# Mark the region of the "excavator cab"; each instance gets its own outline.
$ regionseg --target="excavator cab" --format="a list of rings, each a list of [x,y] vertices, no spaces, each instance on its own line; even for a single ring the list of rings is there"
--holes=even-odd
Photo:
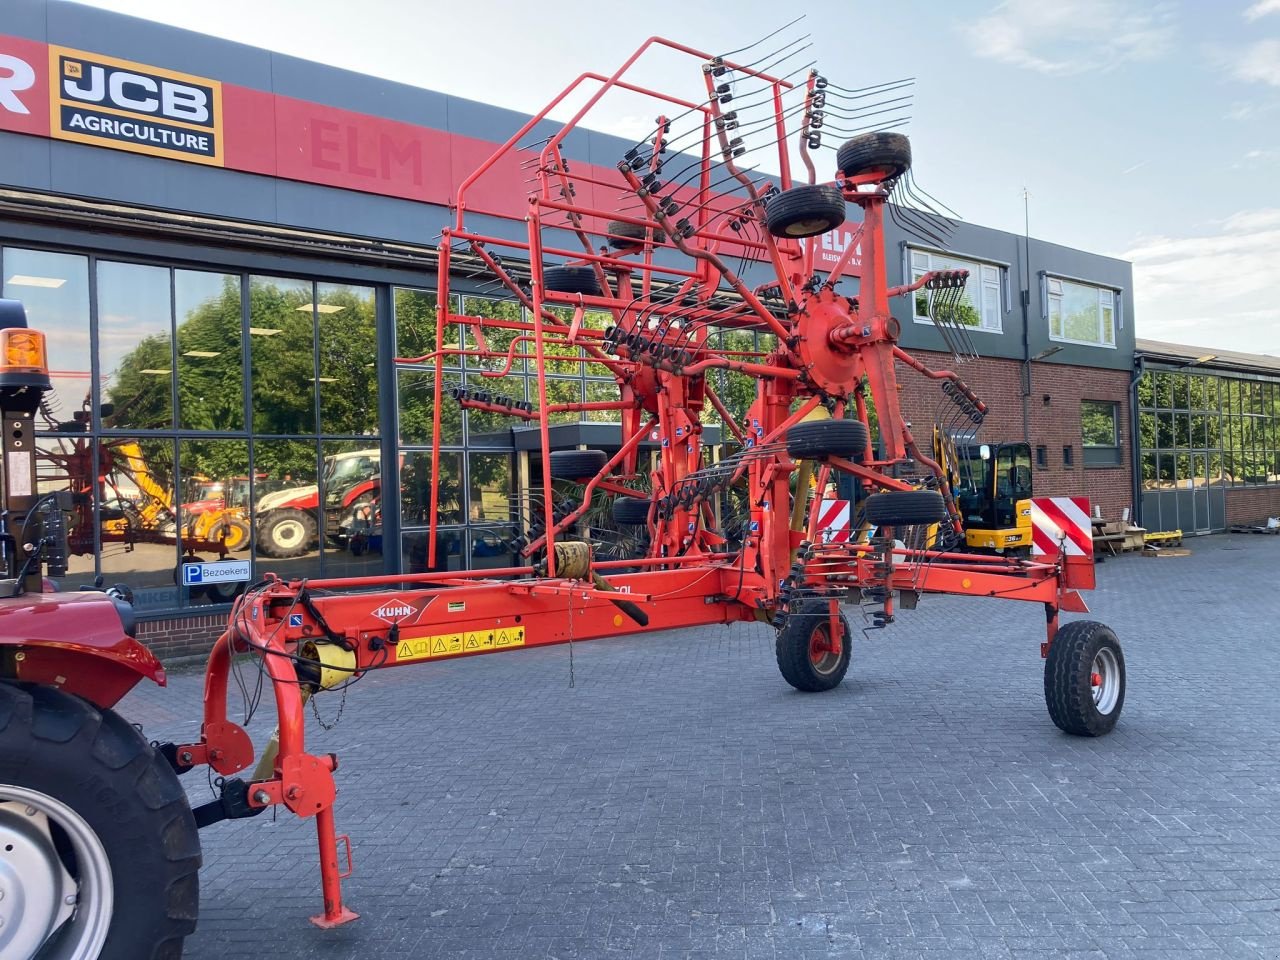
[[[1032,496],[1032,472],[1030,446],[1025,441],[995,445],[957,442],[955,446],[954,491],[965,529],[967,546],[973,549],[998,552],[1027,551],[1031,545],[1030,500]]]

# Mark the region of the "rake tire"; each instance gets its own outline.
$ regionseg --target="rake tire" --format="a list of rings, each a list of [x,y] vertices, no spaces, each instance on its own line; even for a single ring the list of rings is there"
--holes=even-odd
[[[883,172],[885,179],[894,179],[906,173],[911,168],[912,156],[909,138],[902,134],[882,131],[860,134],[845,142],[837,151],[837,166],[842,176],[851,177],[874,171]]]
[[[861,462],[868,447],[869,433],[866,426],[858,420],[831,419],[797,423],[787,431],[786,440],[788,455],[794,459],[818,459],[830,456]]]
[[[774,196],[766,206],[766,225],[771,235],[785,239],[800,239],[825,233],[841,225],[846,220],[846,208],[843,195],[838,187],[828,184],[805,184],[782,192]]]
[[[913,490],[909,491],[889,491],[870,495],[864,502],[864,515],[867,522],[877,526],[897,526],[940,523],[950,518],[942,494],[932,490]]]

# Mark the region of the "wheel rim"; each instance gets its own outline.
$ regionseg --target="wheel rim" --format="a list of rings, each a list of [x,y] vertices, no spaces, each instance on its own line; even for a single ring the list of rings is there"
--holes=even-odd
[[[1092,663],[1090,681],[1094,705],[1100,714],[1107,715],[1114,710],[1119,697],[1121,680],[1119,664],[1114,653],[1111,649],[1104,647],[1096,653]]]
[[[243,548],[249,537],[249,532],[247,527],[233,522],[226,526],[224,545],[229,551],[237,551]]]
[[[827,676],[836,670],[841,657],[833,649],[829,624],[822,624],[815,627],[810,637],[809,646],[809,654],[810,662],[815,672]]]
[[[827,232],[831,227],[831,221],[826,219],[805,219],[790,224],[784,229],[788,236],[802,238]]]
[[[98,957],[107,936],[113,912],[113,885],[110,863],[102,842],[89,824],[73,808],[41,792],[17,786],[0,785],[0,922],[0,956],[26,958],[39,954],[42,960],[93,960]]]
[[[296,520],[285,520],[277,523],[272,532],[272,538],[279,547],[285,549],[291,549],[301,545],[305,535],[303,524]]]

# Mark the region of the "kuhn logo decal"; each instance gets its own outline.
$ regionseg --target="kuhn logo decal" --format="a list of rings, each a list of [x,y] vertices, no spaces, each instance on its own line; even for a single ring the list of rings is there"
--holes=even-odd
[[[417,611],[411,604],[401,601],[393,601],[384,604],[373,611],[372,616],[389,621],[396,621],[412,615]]]
[[[371,616],[389,623],[400,625],[409,625],[417,622],[423,613],[436,597],[431,596],[424,599],[416,598],[407,600],[403,598],[394,598],[383,603],[371,612]]]

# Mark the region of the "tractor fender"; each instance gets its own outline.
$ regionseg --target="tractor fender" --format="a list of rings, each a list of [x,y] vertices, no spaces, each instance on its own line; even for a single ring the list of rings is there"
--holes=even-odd
[[[131,608],[102,592],[86,591],[63,593],[34,593],[0,600],[0,676],[55,687],[85,699],[102,708],[112,707],[144,677],[162,686],[166,684],[165,669],[150,649],[130,635],[133,629]]]

